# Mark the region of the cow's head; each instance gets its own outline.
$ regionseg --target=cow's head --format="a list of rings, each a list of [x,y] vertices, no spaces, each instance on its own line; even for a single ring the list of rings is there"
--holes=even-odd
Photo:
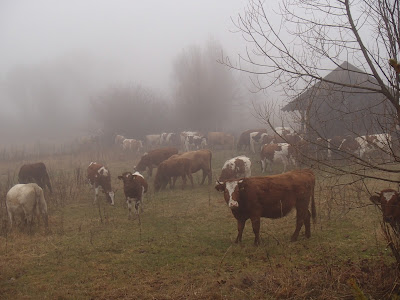
[[[382,211],[384,221],[392,224],[400,222],[400,196],[398,192],[392,189],[385,189],[375,195],[371,196],[370,199],[372,202],[380,206]]]
[[[132,181],[133,179],[133,174],[130,172],[124,172],[122,175],[118,176],[118,179],[123,181],[124,186],[125,185]]]
[[[242,188],[243,179],[238,179],[240,180],[230,180],[223,182],[217,181],[215,188],[217,191],[224,192],[224,196],[225,200],[228,205],[229,208],[234,209],[239,209],[240,191]]]

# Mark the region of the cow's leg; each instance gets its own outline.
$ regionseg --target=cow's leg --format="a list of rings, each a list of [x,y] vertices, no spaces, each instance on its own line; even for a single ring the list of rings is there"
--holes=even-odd
[[[266,159],[261,159],[261,169],[262,173],[265,173],[266,169]]]
[[[240,219],[237,220],[238,233],[237,237],[235,241],[235,243],[241,242],[242,240],[242,236],[245,225],[246,220]]]
[[[259,240],[260,222],[260,217],[253,217],[252,219],[251,217],[252,226],[255,237],[254,244],[256,246],[258,246],[260,242]]]
[[[191,183],[192,188],[194,188],[193,178],[191,173],[189,172],[187,175],[187,176],[189,179]]]
[[[14,219],[13,215],[10,211],[9,209],[8,212],[10,223],[10,230],[11,230],[13,226],[13,220],[14,222],[13,218]]]
[[[128,208],[129,213],[128,218],[129,219],[133,218],[132,217],[132,200],[129,198],[126,199],[126,200]]]
[[[185,188],[186,184],[186,175],[182,175],[182,182],[183,180],[182,186],[182,190]]]
[[[149,166],[148,168],[148,172],[150,178],[152,175],[152,170],[153,170],[152,166]]]
[[[205,171],[203,168],[202,173],[203,171],[202,176],[203,174],[202,178],[201,185],[203,185],[205,181],[206,176],[207,178],[208,172],[207,174],[206,169]]]
[[[305,230],[305,234],[306,238],[310,238],[311,236],[311,227],[310,223],[311,218],[311,214],[309,210],[307,210],[304,220]]]
[[[140,198],[135,198],[135,210],[137,215],[139,215],[140,200]]]
[[[303,226],[306,213],[304,210],[297,209],[296,216],[296,227],[295,231],[292,236],[291,239],[292,242],[297,241],[298,236],[302,226]]]
[[[170,181],[170,189],[173,189],[175,187],[176,181],[178,177],[176,176],[175,176],[172,178],[171,176]]]
[[[99,190],[99,187],[96,187],[94,188],[95,192],[95,196],[93,204],[96,204],[97,202],[97,198]]]

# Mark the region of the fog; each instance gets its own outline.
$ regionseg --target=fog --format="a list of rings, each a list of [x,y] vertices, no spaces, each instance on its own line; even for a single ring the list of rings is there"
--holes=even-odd
[[[246,45],[240,34],[231,33],[235,28],[230,18],[235,19],[247,3],[243,0],[197,1],[174,0],[170,1],[107,1],[103,0],[89,1],[54,1],[50,0],[22,1],[0,1],[0,39],[2,47],[0,57],[0,101],[2,105],[0,116],[1,133],[5,142],[14,142],[23,139],[46,139],[61,140],[92,133],[99,125],[90,118],[91,99],[109,87],[123,85],[139,85],[149,88],[162,99],[169,101],[174,97],[172,87],[172,65],[175,58],[183,51],[194,45],[202,47],[210,40],[216,40],[225,51],[224,55],[234,56],[244,51]],[[236,106],[236,112],[241,111],[239,127],[256,126],[257,122],[249,112],[251,96],[242,91],[240,97],[240,107]],[[242,75],[240,75],[245,86],[246,77]],[[38,93],[41,103],[37,103]],[[29,118],[36,113],[36,118]]]

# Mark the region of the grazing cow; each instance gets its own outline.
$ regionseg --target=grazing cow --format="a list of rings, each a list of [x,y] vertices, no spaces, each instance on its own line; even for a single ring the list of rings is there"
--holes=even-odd
[[[52,193],[52,189],[48,173],[45,164],[42,162],[37,162],[39,163],[25,164],[20,168],[18,176],[18,182],[22,184],[31,183],[36,183],[43,189],[46,185],[49,189],[50,193]]]
[[[158,147],[160,145],[160,141],[161,135],[159,134],[153,134],[149,135],[146,135],[145,138],[145,143],[147,148],[150,149],[154,147]]]
[[[261,177],[251,177],[240,179],[229,180],[223,183],[219,182],[215,187],[217,191],[224,192],[224,198],[237,221],[238,231],[236,243],[241,242],[243,232],[247,219],[251,219],[253,230],[255,237],[254,244],[258,246],[259,242],[260,218],[262,217],[274,219],[284,217],[294,208],[296,208],[296,228],[290,240],[296,242],[301,228],[305,224],[305,234],[308,239],[311,235],[310,224],[310,212],[308,209],[311,198],[311,214],[315,223],[316,213],[314,196],[315,177],[311,169],[304,169],[302,170],[294,170],[283,174]]]
[[[223,147],[228,145],[229,149],[234,149],[234,136],[228,133],[222,132],[209,132],[207,135],[207,140],[208,144],[212,149],[216,147],[217,146],[221,146]]]
[[[265,129],[250,129],[241,133],[238,140],[237,146],[237,150],[241,151],[243,147],[243,150],[247,150],[245,149],[248,148],[250,149],[250,133],[255,132],[267,133],[267,130]]]
[[[190,180],[193,188],[193,181],[191,167],[191,160],[188,158],[182,157],[179,155],[175,155],[159,164],[156,175],[154,181],[154,187],[157,192],[165,188],[168,183],[170,184],[170,189],[174,188],[177,177],[182,177],[182,189],[184,189],[186,185],[186,178],[187,176]]]
[[[211,167],[212,153],[210,150],[206,149],[200,149],[200,150],[185,152],[179,155],[179,157],[182,157],[187,158],[191,160],[191,172],[194,173],[199,172],[197,171],[202,170],[202,175],[203,175],[202,179],[201,184],[204,184],[206,176],[207,178],[208,176],[208,184],[212,184],[212,171]]]
[[[143,155],[138,163],[134,168],[134,171],[144,172],[147,168],[148,169],[148,173],[151,178],[152,174],[152,171],[153,167],[157,167],[159,164],[173,155],[178,153],[178,149],[173,147],[168,147],[166,148],[162,148],[153,150],[148,152]]]
[[[383,220],[388,223],[399,232],[400,230],[400,195],[396,190],[392,189],[385,189],[375,195],[371,196],[370,200],[381,208],[383,216]]]
[[[290,162],[295,166],[296,162],[293,155],[294,150],[293,146],[292,146],[287,143],[280,143],[276,144],[272,143],[271,144],[267,144],[263,146],[260,153],[261,165],[261,170],[264,174],[268,168],[271,173],[272,169],[272,163],[281,161],[283,165],[283,172],[286,172],[286,169]]]
[[[224,181],[232,179],[240,178],[245,177],[250,177],[251,175],[251,162],[249,158],[245,156],[238,156],[231,159],[227,160],[224,164],[222,168],[221,174],[218,180],[220,181]]]
[[[250,135],[250,147],[252,152],[255,153],[256,153],[256,148],[255,148],[257,145],[257,151],[261,150],[260,149],[260,146],[264,144],[268,144],[272,142],[274,138],[266,133],[260,132],[251,132]]]
[[[111,175],[109,171],[106,167],[101,164],[95,162],[91,162],[87,169],[87,178],[92,187],[94,188],[95,192],[94,205],[97,201],[97,199],[99,188],[100,186],[106,197],[106,200],[114,206],[114,193],[111,187]]]
[[[19,184],[15,185],[7,192],[6,199],[6,205],[10,221],[10,229],[15,221],[15,216],[21,216],[25,221],[30,228],[31,225],[35,214],[39,220],[39,214],[41,214],[46,227],[48,229],[48,220],[47,205],[46,201],[44,197],[43,189],[35,183],[29,183],[27,184]]]
[[[126,200],[128,206],[129,214],[128,218],[131,219],[132,215],[132,201],[135,201],[135,206],[136,214],[139,214],[139,207],[143,212],[142,208],[142,204],[143,194],[147,192],[148,188],[147,182],[142,175],[138,172],[133,173],[129,172],[125,172],[120,176],[118,176],[118,179],[122,180],[124,187],[124,192]]]

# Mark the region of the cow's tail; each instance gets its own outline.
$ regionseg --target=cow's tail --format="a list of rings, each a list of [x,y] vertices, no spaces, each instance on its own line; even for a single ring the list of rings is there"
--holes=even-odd
[[[316,219],[317,215],[316,210],[315,201],[314,192],[315,186],[314,184],[312,188],[311,201],[311,213],[314,225],[316,223]]]

